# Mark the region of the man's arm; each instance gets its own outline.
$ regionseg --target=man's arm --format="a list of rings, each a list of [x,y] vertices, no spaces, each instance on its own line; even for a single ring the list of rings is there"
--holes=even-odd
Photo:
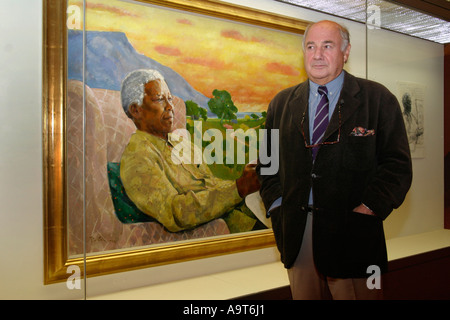
[[[265,206],[267,214],[269,214],[271,209],[277,204],[281,205],[281,185],[279,179],[279,171],[273,174],[269,175],[265,175],[261,174],[261,168],[270,166],[270,164],[262,164],[258,158],[258,162],[256,170],[258,175],[261,186],[260,189],[260,194]],[[267,134],[265,137],[263,146],[269,151],[273,149],[271,145],[272,141],[272,137],[271,136],[273,127],[274,119],[273,112],[274,114],[274,106],[272,101],[269,106],[266,119],[265,127],[267,130]],[[279,144],[279,140],[275,142]]]
[[[403,118],[399,104],[395,96],[386,90],[382,96],[378,122],[377,137],[377,172],[369,184],[363,196],[362,203],[380,218],[385,219],[394,209],[399,207],[403,201],[410,187],[412,180],[412,164],[408,141]]]
[[[121,178],[128,196],[140,210],[156,219],[170,231],[175,232],[195,227],[200,224],[210,221],[221,216],[242,200],[238,193],[235,181],[229,181],[216,179],[205,181],[204,187],[184,192],[177,191],[172,182],[168,179],[161,166],[153,159],[139,155],[121,159]]]
[[[256,164],[251,163],[246,165],[242,174],[241,177],[236,180],[236,184],[238,191],[239,195],[244,198],[248,195],[257,191],[260,189],[260,185],[256,171]]]

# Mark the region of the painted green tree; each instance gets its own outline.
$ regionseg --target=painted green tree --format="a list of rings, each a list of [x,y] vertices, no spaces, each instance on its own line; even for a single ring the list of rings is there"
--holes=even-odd
[[[206,109],[201,107],[196,103],[194,101],[188,100],[185,102],[186,108],[186,115],[191,117],[194,120],[199,120],[201,117],[205,122],[207,119],[207,111]]]
[[[225,90],[221,90],[215,89],[213,92],[213,97],[208,101],[208,105],[212,113],[216,114],[220,120],[221,124],[225,120],[230,121],[237,118],[236,113],[238,112],[238,108],[234,104],[231,98],[230,93]]]

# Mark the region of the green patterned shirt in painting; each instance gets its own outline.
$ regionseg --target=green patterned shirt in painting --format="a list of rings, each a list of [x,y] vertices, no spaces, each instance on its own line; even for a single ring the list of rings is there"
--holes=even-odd
[[[212,220],[219,217],[230,210],[243,200],[238,193],[235,181],[225,180],[214,177],[207,165],[203,163],[199,165],[182,163],[178,165],[172,161],[172,148],[179,142],[174,142],[170,134],[168,141],[142,131],[138,130],[131,138],[122,156],[120,170],[120,175],[127,194],[140,210],[159,221],[170,231],[175,232],[192,228],[198,225]],[[194,144],[191,149],[193,153]]]

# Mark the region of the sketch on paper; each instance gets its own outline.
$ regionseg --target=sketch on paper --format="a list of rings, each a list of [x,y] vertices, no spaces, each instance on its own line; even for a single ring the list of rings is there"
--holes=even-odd
[[[425,86],[416,83],[408,82],[398,82],[397,85],[398,93],[407,132],[412,158],[421,158],[425,156],[424,133],[424,115],[425,93]]]

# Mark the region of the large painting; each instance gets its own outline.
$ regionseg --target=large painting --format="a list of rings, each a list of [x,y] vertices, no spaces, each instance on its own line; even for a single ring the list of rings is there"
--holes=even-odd
[[[44,126],[49,131],[44,133],[46,210],[46,284],[67,279],[66,268],[70,265],[86,266],[88,276],[139,268],[270,246],[274,244],[269,222],[258,205],[258,194],[252,194],[237,208],[223,216],[179,232],[170,231],[159,221],[140,211],[127,195],[120,178],[120,162],[123,151],[137,128],[123,111],[120,96],[121,83],[127,74],[138,69],[155,69],[163,75],[175,99],[175,128],[185,132],[194,139],[200,137],[202,152],[215,160],[207,163],[214,176],[224,180],[233,180],[239,177],[245,164],[254,159],[259,140],[252,144],[252,134],[257,136],[264,127],[265,111],[271,99],[278,91],[305,80],[301,51],[301,36],[305,27],[305,22],[216,1],[164,1],[70,0],[62,6],[55,1],[45,1],[45,33]],[[205,138],[212,131],[231,139],[224,144],[223,153],[211,152],[211,145],[218,139]],[[223,101],[223,97],[229,100],[227,111],[216,101]]]

